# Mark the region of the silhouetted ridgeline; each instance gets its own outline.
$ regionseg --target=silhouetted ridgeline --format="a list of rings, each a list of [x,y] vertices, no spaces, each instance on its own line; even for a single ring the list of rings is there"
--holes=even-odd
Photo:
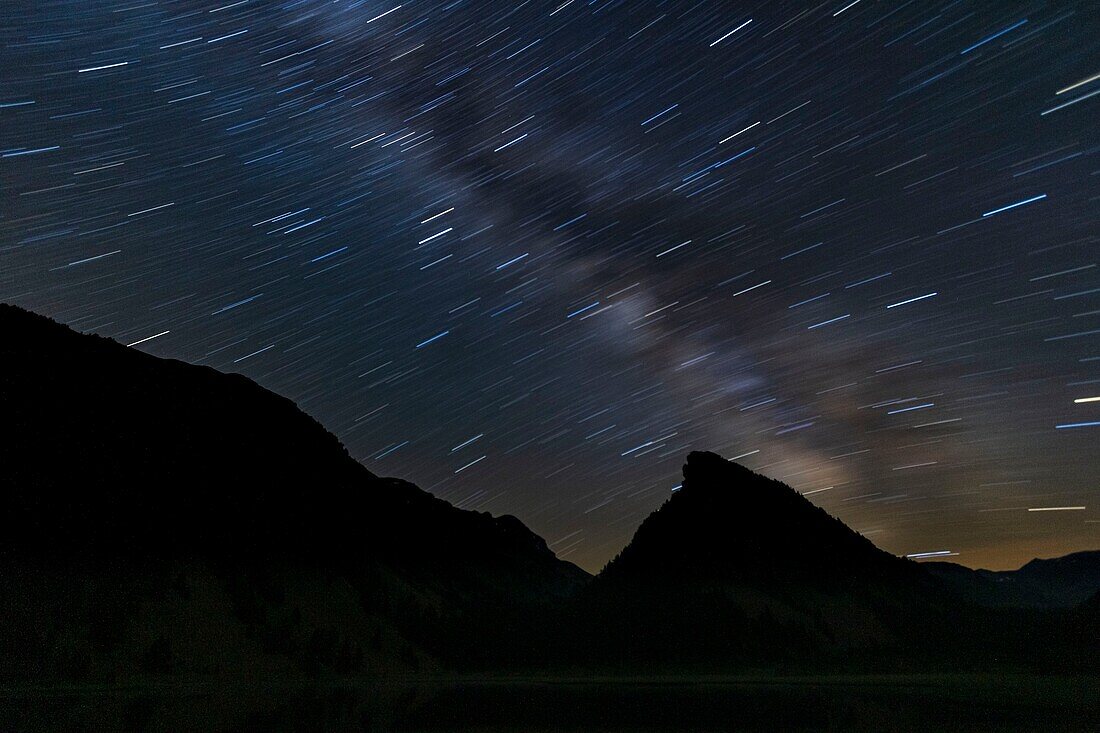
[[[293,404],[243,377],[147,355],[104,338],[76,333],[50,320],[4,304],[0,310],[0,408],[8,431],[0,447],[0,574],[4,579],[0,656],[15,663],[1,666],[11,675],[99,675],[144,666],[170,672],[244,666],[295,670],[330,667],[352,672],[483,664],[502,655],[501,644],[536,619],[528,609],[571,594],[589,575],[556,556],[518,520],[457,509],[402,480],[377,478],[349,456],[338,440]]]
[[[611,653],[622,652],[624,662],[679,660],[710,663],[722,658],[753,662],[813,660],[830,664],[903,651],[918,652],[906,643],[913,630],[936,631],[951,602],[941,587],[916,564],[885,553],[791,489],[709,452],[689,454],[682,488],[642,523],[632,541],[603,571],[584,595],[590,610],[584,615],[605,621],[592,629],[592,643],[608,639]]]
[[[136,675],[373,673],[457,669],[737,670],[748,669],[921,669],[998,664],[1049,667],[1095,664],[1086,652],[1097,622],[1097,597],[1068,610],[983,608],[981,573],[923,566],[888,555],[788,487],[707,452],[689,455],[683,488],[641,524],[632,542],[595,580],[551,551],[517,519],[459,510],[406,482],[376,477],[348,455],[337,439],[292,404],[243,377],[149,356],[100,337],[85,335],[12,306],[0,306],[0,410],[9,429],[0,447],[0,654],[0,681],[128,678]],[[1084,599],[1097,590],[1096,579],[1072,556],[1016,571],[1042,598]],[[1040,605],[1016,598],[986,606]]]
[[[579,595],[581,639],[577,659],[599,657],[603,663],[622,668],[721,668],[730,666],[827,670],[874,669],[984,668],[992,664],[1050,667],[1077,665],[1083,658],[1068,639],[1082,637],[1084,615],[1053,611],[1044,613],[1007,603],[997,610],[981,607],[963,582],[948,584],[919,564],[886,553],[786,485],[708,452],[694,452],[688,456],[682,488],[644,521],[627,547]],[[1100,582],[1081,569],[1082,563],[1071,563],[1078,573],[1048,573],[1041,578],[1073,576],[1077,588]],[[1034,562],[1028,565],[1058,565],[1062,560]]]
[[[932,562],[922,564],[926,569],[949,584],[966,599],[980,605],[995,607],[1067,608],[1083,603],[1100,588],[1100,551],[1086,551],[1052,559],[1034,559],[1017,570],[1006,571],[974,570],[957,564],[945,562]]]

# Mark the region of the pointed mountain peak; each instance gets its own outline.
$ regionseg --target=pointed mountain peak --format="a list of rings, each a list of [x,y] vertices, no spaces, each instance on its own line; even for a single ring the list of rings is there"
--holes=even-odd
[[[854,650],[869,650],[877,660],[882,649],[899,649],[910,643],[907,629],[941,619],[942,594],[920,565],[886,553],[787,485],[709,452],[693,452],[687,456],[682,487],[642,523],[631,542],[585,590],[586,612],[591,621],[590,645],[608,647],[624,659],[695,659],[730,665],[730,660],[765,660],[783,656],[849,654]]]
[[[798,494],[788,486],[756,473],[747,467],[709,451],[693,451],[688,454],[683,469],[683,489],[690,488],[694,491],[714,490],[723,492],[782,491]]]
[[[687,456],[682,487],[642,523],[630,544],[603,570],[605,579],[657,576],[747,580],[768,578],[770,582],[809,578],[824,582],[831,576],[853,577],[886,565],[906,566],[905,562],[876,548],[871,542],[808,501],[794,489],[711,452],[692,452]]]
[[[733,461],[728,460],[717,454],[709,451],[693,451],[688,454],[683,468],[684,482],[685,488],[694,477],[698,484],[704,486],[711,486],[715,484],[706,479],[715,472],[722,471],[730,472],[731,476],[740,473],[748,475],[753,475],[752,471],[746,467]]]

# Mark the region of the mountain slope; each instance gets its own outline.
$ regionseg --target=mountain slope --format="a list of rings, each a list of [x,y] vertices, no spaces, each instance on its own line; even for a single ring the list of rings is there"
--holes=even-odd
[[[233,641],[242,657],[281,667],[339,666],[338,658],[373,659],[378,668],[485,663],[510,654],[510,645],[537,616],[523,613],[571,593],[589,577],[575,566],[561,561],[517,519],[459,510],[406,482],[374,476],[348,455],[337,439],[290,402],[240,376],[153,357],[96,336],[84,335],[12,306],[0,305],[0,408],[10,432],[0,446],[0,564],[10,583],[1,603],[13,621],[2,634],[0,650],[26,662],[24,674],[68,674],[73,667],[56,648],[93,652],[88,674],[130,665],[129,653],[180,660],[171,648],[173,637],[186,634],[179,617]],[[192,648],[196,667],[219,665],[225,650]],[[30,663],[36,654],[53,660],[47,665]]]
[[[1098,595],[1072,612],[1037,609],[982,609],[920,565],[887,554],[788,487],[707,452],[688,455],[683,488],[641,524],[633,540],[596,579],[558,558],[517,519],[458,510],[405,481],[376,477],[350,457],[336,439],[289,402],[236,375],[152,357],[6,305],[0,307],[0,405],[9,429],[0,451],[0,683],[221,675],[269,678],[304,674],[370,674],[446,669],[584,668],[642,673],[664,669],[742,670],[748,667],[816,669],[911,669],[995,663],[1090,670]],[[1080,557],[1032,563],[1019,573],[1035,578],[1060,578],[1076,594],[1091,582]]]
[[[914,563],[887,554],[782,483],[765,478],[716,455],[696,452],[688,456],[682,488],[641,524],[630,544],[611,562],[584,593],[585,615],[591,619],[586,643],[598,645],[625,664],[642,660],[676,660],[713,666],[761,660],[844,663],[898,653],[921,656],[914,638],[940,630],[950,598],[943,588]]]
[[[923,563],[927,570],[950,585],[966,600],[983,606],[992,607],[1067,608],[1081,603],[1100,591],[1100,551],[1086,551],[1050,559],[1034,559],[1015,571],[973,570],[957,564],[944,562]]]
[[[767,478],[712,453],[694,452],[687,457],[682,488],[640,526],[631,542],[599,575],[605,583],[637,575],[676,577],[695,576],[750,581],[783,573],[785,577],[817,584],[832,582],[846,583],[877,577],[887,579],[896,573],[916,577],[920,572],[915,565],[882,551],[786,485]]]

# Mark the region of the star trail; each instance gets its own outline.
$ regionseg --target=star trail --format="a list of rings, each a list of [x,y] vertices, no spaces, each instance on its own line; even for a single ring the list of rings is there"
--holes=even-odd
[[[1100,545],[1100,254],[1097,209],[1100,198],[1100,12],[1089,2],[626,2],[622,0],[398,2],[366,0],[37,2],[0,5],[0,298],[154,354],[244,373],[296,402],[336,434],[373,473],[405,477],[462,508],[516,514],[568,559],[598,570],[677,486],[688,450],[714,450],[793,486],[892,553],[998,567]]]

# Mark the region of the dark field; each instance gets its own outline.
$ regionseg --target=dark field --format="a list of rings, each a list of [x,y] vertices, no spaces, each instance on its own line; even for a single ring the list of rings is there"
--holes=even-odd
[[[220,684],[207,681],[193,684],[5,689],[0,695],[0,728],[7,731],[116,730],[151,731],[211,730],[226,731],[572,731],[975,730],[1092,730],[1100,713],[1100,678],[972,675],[886,676],[785,677],[535,678],[426,678],[331,684]]]

